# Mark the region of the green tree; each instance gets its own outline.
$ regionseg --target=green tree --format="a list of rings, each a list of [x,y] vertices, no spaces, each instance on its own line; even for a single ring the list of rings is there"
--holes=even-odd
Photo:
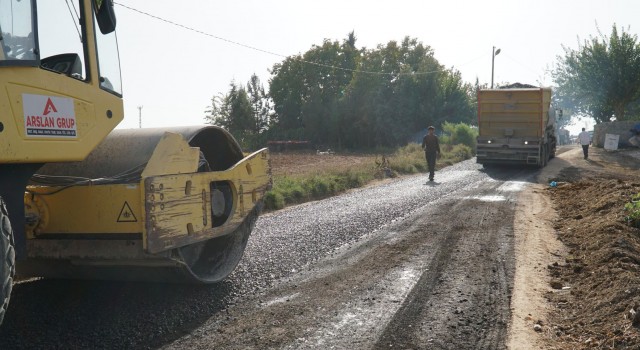
[[[439,125],[444,122],[473,122],[475,118],[475,94],[472,86],[463,82],[460,73],[452,69],[446,69],[435,59],[433,50],[416,39],[406,37],[401,42],[391,41],[374,49],[356,48],[356,35],[352,31],[342,42],[326,40],[320,45],[314,45],[304,54],[289,57],[272,67],[269,94],[274,104],[274,113],[268,133],[273,137],[300,138],[335,148],[369,148],[378,146],[389,147],[406,144],[415,134],[430,124]]]
[[[220,126],[226,129],[236,137],[240,143],[246,146],[246,141],[247,135],[253,134],[255,127],[254,116],[252,106],[245,88],[241,85],[231,82],[229,92],[225,95],[220,95],[212,97],[212,104],[206,112],[205,120],[212,124]]]
[[[271,104],[269,99],[260,80],[256,74],[253,74],[247,84],[247,91],[253,114],[254,124],[253,133],[257,135],[264,132],[268,128],[272,111]]]
[[[270,80],[269,94],[274,103],[274,109],[275,113],[273,121],[276,126],[284,130],[292,130],[302,128],[302,109],[305,99],[305,90],[304,72],[305,64],[300,55],[287,57],[282,63],[275,64],[270,72],[272,76]]]
[[[639,110],[640,99],[640,46],[637,41],[637,36],[623,30],[619,32],[617,27],[614,23],[610,37],[602,35],[588,39],[575,51],[564,46],[565,57],[558,57],[558,65],[553,74],[557,87],[557,98],[563,109],[567,108],[576,111],[576,113],[593,117],[597,123],[608,121],[613,117],[617,120],[624,120],[636,118]]]
[[[436,120],[434,124],[440,124],[444,122],[455,123],[459,122],[469,124],[476,123],[477,97],[477,92],[471,84],[463,82],[460,72],[450,69],[443,72],[439,79],[437,101]]]
[[[391,41],[385,45],[379,45],[375,50],[368,50],[363,53],[360,68],[361,73],[356,73],[349,90],[351,100],[354,104],[350,110],[354,114],[347,118],[354,121],[351,125],[363,125],[354,134],[357,140],[366,140],[365,144],[361,142],[356,146],[392,146],[403,145],[417,132],[424,129],[430,124],[439,125],[443,122],[472,121],[475,115],[473,101],[475,95],[471,85],[463,83],[460,74],[452,69],[447,70],[436,60],[432,49],[416,40],[406,36],[402,42]],[[380,72],[380,74],[371,74],[371,72]]]
[[[356,38],[353,31],[342,44],[337,41],[324,40],[323,44],[319,46],[315,45],[303,55],[288,57],[284,62],[276,64],[272,67],[269,93],[274,103],[274,125],[284,135],[298,135],[314,142],[326,144],[332,139],[339,143],[339,135],[341,120],[338,110],[338,102],[342,97],[346,88],[351,80],[359,54],[355,46]]]
[[[211,124],[223,127],[225,127],[226,123],[228,117],[226,112],[227,112],[225,105],[226,95],[219,93],[213,96],[211,100],[211,105],[206,108],[205,113],[205,123]]]

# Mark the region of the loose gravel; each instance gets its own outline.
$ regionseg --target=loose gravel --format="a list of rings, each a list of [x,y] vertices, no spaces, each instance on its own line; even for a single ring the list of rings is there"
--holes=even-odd
[[[29,280],[15,285],[11,304],[0,330],[0,349],[94,349],[131,348],[146,349],[157,348],[191,332],[211,318],[224,318],[228,307],[273,286],[283,279],[294,275],[316,261],[330,256],[342,247],[355,243],[364,236],[406,216],[416,210],[460,191],[477,187],[484,181],[493,181],[490,172],[478,171],[482,168],[471,159],[436,172],[436,184],[427,184],[425,175],[410,176],[379,185],[351,191],[340,196],[301,205],[261,216],[251,237],[243,259],[235,271],[222,283],[205,287],[157,284],[79,281]]]

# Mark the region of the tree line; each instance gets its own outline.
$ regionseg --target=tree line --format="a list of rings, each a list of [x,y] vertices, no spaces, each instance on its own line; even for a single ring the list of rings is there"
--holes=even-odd
[[[305,53],[288,57],[271,67],[268,94],[254,74],[246,85],[231,82],[229,92],[214,97],[206,115],[207,121],[226,128],[247,148],[263,147],[267,140],[302,140],[334,149],[364,149],[405,145],[416,134],[430,125],[439,126],[443,123],[473,123],[475,119],[475,87],[463,81],[460,73],[452,68],[448,69],[437,61],[431,48],[415,39],[407,37],[400,42],[390,41],[373,49],[357,48],[355,35],[352,31],[342,42],[326,40],[320,45],[314,45]]]
[[[325,39],[322,44],[313,46],[303,54],[290,56],[273,66],[266,91],[256,74],[244,85],[232,81],[228,93],[214,96],[205,117],[208,122],[225,127],[247,148],[265,147],[267,140],[303,140],[332,149],[369,149],[377,147],[392,147],[404,145],[430,124],[440,128],[446,122],[476,124],[476,91],[484,85],[464,83],[458,70],[446,67],[435,60],[433,48],[407,36],[400,42],[390,41],[373,49],[357,48],[355,35],[352,31],[342,42]],[[597,123],[615,120],[640,120],[640,47],[637,36],[614,25],[610,35],[599,34],[581,42],[576,50],[564,46],[564,55],[557,56],[557,64],[552,71],[555,103],[566,112],[562,123],[567,123],[571,116],[591,117]]]

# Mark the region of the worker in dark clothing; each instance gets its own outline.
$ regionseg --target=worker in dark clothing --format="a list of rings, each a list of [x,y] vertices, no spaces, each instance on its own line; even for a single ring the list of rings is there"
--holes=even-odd
[[[429,172],[429,181],[434,181],[434,176],[435,170],[436,160],[440,155],[440,149],[438,137],[435,134],[435,126],[428,126],[428,133],[424,136],[422,144],[422,148],[424,149]]]

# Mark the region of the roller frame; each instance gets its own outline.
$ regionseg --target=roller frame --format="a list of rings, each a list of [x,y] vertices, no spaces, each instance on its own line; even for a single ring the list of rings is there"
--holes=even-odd
[[[27,227],[27,260],[18,264],[18,275],[33,275],[69,278],[99,278],[208,283],[220,280],[233,270],[243,252],[248,237],[262,206],[262,200],[271,183],[267,150],[263,149],[248,155],[228,169],[221,171],[198,171],[199,148],[190,146],[183,134],[165,132],[159,140],[154,136],[148,139],[157,142],[138,183],[75,186],[59,191],[59,187],[29,186],[25,199],[28,214],[34,212],[42,220]],[[196,261],[201,251],[194,252],[192,247],[206,246],[208,251],[212,251],[210,240],[225,236],[233,237],[233,257],[220,268],[223,272],[209,271],[209,275],[199,276],[190,267],[204,269]],[[212,183],[229,184],[232,207],[224,223],[212,227]],[[128,275],[119,274],[118,270],[130,269]],[[44,169],[44,173],[56,171]],[[231,239],[219,238],[220,242]],[[141,273],[130,273],[137,270]]]

